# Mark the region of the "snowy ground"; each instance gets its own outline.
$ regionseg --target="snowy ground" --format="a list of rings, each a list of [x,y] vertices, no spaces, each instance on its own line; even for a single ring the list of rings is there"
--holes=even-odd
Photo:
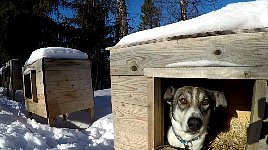
[[[114,143],[114,133],[112,116],[111,111],[111,98],[110,89],[105,90],[95,91],[95,103],[96,107],[95,112],[95,121],[91,126],[88,122],[88,118],[89,114],[86,112],[80,112],[72,113],[68,115],[67,121],[62,121],[60,117],[57,118],[56,127],[49,127],[46,122],[46,119],[34,115],[32,119],[27,118],[25,108],[24,106],[17,102],[9,100],[4,96],[6,91],[2,88],[0,88],[0,149],[28,149],[26,150],[35,149],[77,149],[81,150],[85,149],[96,150],[112,150]],[[21,98],[19,91],[16,95],[17,98]]]

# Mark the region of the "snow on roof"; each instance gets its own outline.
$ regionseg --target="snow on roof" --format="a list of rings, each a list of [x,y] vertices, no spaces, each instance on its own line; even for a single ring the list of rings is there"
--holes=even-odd
[[[255,1],[247,2],[242,2],[230,4],[216,11],[214,11],[186,21],[182,21],[168,25],[134,33],[124,37],[115,46],[118,47],[125,45],[129,45],[133,43],[138,43],[147,41],[167,38],[182,35],[190,35],[198,33],[212,32],[214,31],[237,30],[246,29],[261,28],[268,27],[268,0],[259,0]]]
[[[25,65],[29,65],[38,60],[42,58],[57,58],[74,59],[87,59],[88,57],[88,55],[87,54],[75,49],[59,47],[49,47],[45,48],[41,48],[34,51],[32,53],[29,58],[25,63]]]

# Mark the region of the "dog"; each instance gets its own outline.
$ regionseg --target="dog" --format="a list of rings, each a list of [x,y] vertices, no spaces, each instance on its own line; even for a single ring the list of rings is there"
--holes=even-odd
[[[167,89],[164,95],[164,101],[167,101],[170,106],[170,111],[169,116],[171,120],[171,125],[168,130],[167,135],[167,140],[170,145],[175,147],[188,149],[193,150],[199,150],[203,147],[203,143],[205,139],[207,132],[207,126],[209,122],[210,114],[215,107],[222,107],[227,108],[227,102],[225,96],[223,92],[215,91],[211,91],[201,87],[186,86],[176,89],[170,85]]]

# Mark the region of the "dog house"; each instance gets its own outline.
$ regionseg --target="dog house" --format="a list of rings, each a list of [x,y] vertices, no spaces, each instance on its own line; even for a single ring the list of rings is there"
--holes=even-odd
[[[267,149],[267,115],[268,109],[267,104],[268,56],[268,29],[266,28],[246,30],[209,32],[200,34],[178,36],[160,40],[156,40],[134,43],[127,45],[121,45],[109,48],[110,54],[110,58],[112,93],[112,107],[114,120],[115,138],[115,149],[151,150],[160,145],[165,144],[165,107],[162,98],[166,88],[170,85],[178,86],[179,87],[184,85],[203,86],[209,89],[219,90],[225,93],[228,102],[228,106],[226,112],[230,125],[232,125],[232,119],[236,118],[240,119],[244,118],[248,121],[245,130],[246,138],[246,144],[247,149]],[[205,66],[187,65],[186,62],[201,62],[205,60],[216,62],[224,62],[228,65],[216,64]],[[178,62],[184,62],[177,66],[173,64]]]
[[[24,66],[23,85],[25,99],[25,104],[27,112],[33,113],[45,118],[48,118],[48,122],[50,126],[54,126],[55,119],[58,115],[62,115],[68,113],[85,110],[89,111],[90,123],[91,123],[93,118],[94,108],[93,91],[92,86],[91,69],[91,65],[90,60],[86,59],[81,60],[73,59],[67,59],[43,58],[39,59],[31,64]]]
[[[15,94],[16,90],[21,90],[23,88],[22,83],[22,76],[21,69],[22,65],[21,65],[19,60],[17,59],[12,59],[8,61],[4,67],[4,69],[2,71],[2,81],[3,87],[7,88],[7,96],[12,96],[12,99],[15,100]],[[10,95],[10,91],[11,89],[12,93]]]

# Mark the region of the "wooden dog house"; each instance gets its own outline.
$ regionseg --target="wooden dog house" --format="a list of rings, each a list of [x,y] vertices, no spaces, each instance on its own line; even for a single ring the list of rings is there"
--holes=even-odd
[[[7,62],[2,71],[2,83],[3,87],[7,88],[7,96],[13,96],[12,97],[12,99],[15,100],[15,94],[16,90],[21,90],[23,89],[22,80],[22,74],[21,69],[22,65],[21,65],[19,60],[17,59],[12,59]],[[10,95],[9,91],[11,90],[12,91],[11,95]]]
[[[201,34],[178,36],[160,40],[147,41],[140,43],[133,43],[129,45],[122,45],[109,48],[110,52],[110,58],[112,93],[112,107],[114,120],[115,138],[115,149],[150,150],[160,145],[164,144],[163,102],[161,101],[164,89],[168,84],[179,83],[178,85],[189,84],[191,83],[205,85],[208,81],[211,86],[218,84],[218,88],[224,89],[225,94],[234,101],[228,100],[229,105],[227,110],[242,116],[250,117],[250,123],[247,136],[247,149],[267,149],[267,128],[264,127],[267,123],[267,100],[268,60],[268,28],[262,28],[260,29],[210,32]],[[186,66],[167,68],[166,66],[177,62],[200,61],[200,60],[221,61],[241,65],[233,66],[221,66],[221,65],[201,67],[191,66]],[[235,88],[228,87],[233,85]]]
[[[26,99],[25,102],[26,110],[30,112],[38,115],[48,119],[48,123],[52,126],[54,126],[54,121],[57,116],[69,113],[84,110],[88,110],[90,118],[90,122],[92,122],[94,110],[94,105],[92,84],[91,71],[91,64],[89,60],[62,59],[56,59],[42,58],[29,65],[25,66],[24,67],[23,83],[24,95]]]

